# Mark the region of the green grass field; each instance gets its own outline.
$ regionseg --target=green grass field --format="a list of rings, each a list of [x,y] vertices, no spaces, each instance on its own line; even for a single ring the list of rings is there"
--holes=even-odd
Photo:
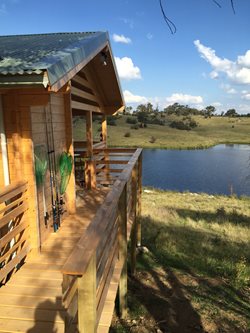
[[[250,144],[250,118],[238,118],[216,117],[205,119],[204,117],[198,116],[192,117],[199,123],[198,127],[189,131],[174,129],[167,126],[153,125],[149,124],[147,128],[131,129],[131,125],[126,123],[126,116],[123,116],[117,120],[117,126],[108,126],[108,142],[110,146],[136,147],[151,148],[184,149],[206,148],[221,143],[241,143]],[[124,136],[126,132],[130,132],[130,137],[126,137]],[[154,143],[150,143],[151,137],[156,139]]]
[[[143,195],[142,218],[141,217],[143,244],[150,250],[138,255],[137,275],[129,280],[129,320],[114,320],[113,332],[156,332],[158,328],[161,332],[178,333],[194,332],[223,333],[248,333],[250,329],[250,198],[240,198],[202,194],[164,192],[152,189],[144,191]]]

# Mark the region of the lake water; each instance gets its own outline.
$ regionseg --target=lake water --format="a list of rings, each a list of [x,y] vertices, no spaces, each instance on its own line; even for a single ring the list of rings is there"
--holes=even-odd
[[[246,195],[250,196],[250,145],[218,145],[212,148],[201,150],[174,150],[152,149],[144,149],[143,154],[143,185],[156,187],[161,189],[181,191],[199,192],[203,192],[211,194],[223,194],[228,195],[232,193],[239,195]]]

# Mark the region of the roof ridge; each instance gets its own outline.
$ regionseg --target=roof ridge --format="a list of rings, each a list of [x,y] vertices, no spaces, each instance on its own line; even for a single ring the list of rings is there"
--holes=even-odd
[[[92,34],[103,33],[107,31],[78,31],[80,32],[74,31],[76,32],[62,32],[46,33],[28,34],[22,34],[4,35],[0,35],[0,37],[19,37],[38,36],[55,35],[66,35],[83,34]]]

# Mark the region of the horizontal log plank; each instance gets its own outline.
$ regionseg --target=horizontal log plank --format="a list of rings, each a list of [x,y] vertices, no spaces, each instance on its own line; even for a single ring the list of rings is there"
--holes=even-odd
[[[71,93],[76,96],[81,97],[88,100],[93,101],[97,103],[98,103],[98,101],[95,95],[88,93],[83,90],[81,90],[75,87],[72,87],[71,89]]]
[[[8,224],[9,222],[25,212],[28,208],[28,204],[27,201],[20,204],[20,205],[13,209],[8,213],[0,218],[0,228],[1,228]]]
[[[83,78],[78,75],[77,75],[73,77],[72,80],[72,85],[74,88],[74,82],[75,82],[83,86],[84,87],[86,87],[92,90],[93,90],[91,84],[87,80]]]
[[[112,164],[128,164],[128,161],[126,160],[107,160],[101,159],[103,160],[98,160],[94,162],[98,165],[99,164],[109,165]]]
[[[15,237],[28,227],[29,225],[28,221],[24,220],[15,227],[4,236],[0,239],[0,249],[2,248]]]
[[[23,193],[27,190],[27,186],[28,182],[26,181],[19,181],[21,182],[14,183],[5,187],[4,188],[4,189],[0,191],[0,203],[2,203],[11,199],[19,194]]]
[[[20,247],[21,248],[27,240],[26,236],[25,238],[21,238],[21,240],[20,240],[15,244],[4,254],[0,256],[0,263],[1,263],[12,254]]]
[[[72,101],[71,104],[72,109],[74,109],[86,111],[91,111],[99,113],[101,112],[100,107],[91,105],[86,103],[76,102],[78,101]]]
[[[94,149],[94,153],[97,152],[119,152],[121,153],[126,152],[130,152],[134,154],[138,149],[132,148],[105,148],[103,149]]]
[[[27,246],[23,248],[9,263],[2,268],[0,270],[0,281],[4,279],[16,266],[29,252],[30,250],[29,246]]]
[[[20,203],[25,202],[29,199],[25,196],[21,196],[23,197],[19,198],[5,206],[4,208],[0,210],[0,215],[3,215],[10,210],[12,209],[10,208],[17,207],[15,206],[20,205]]]

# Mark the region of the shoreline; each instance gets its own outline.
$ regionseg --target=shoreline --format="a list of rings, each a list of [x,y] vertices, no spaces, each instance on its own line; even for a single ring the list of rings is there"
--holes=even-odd
[[[188,146],[165,146],[159,145],[159,146],[151,144],[152,145],[140,145],[140,148],[147,149],[153,149],[172,150],[202,150],[212,148],[219,145],[250,145],[250,141],[248,142],[220,142],[209,145]],[[125,148],[138,148],[138,146],[134,145],[129,145],[123,144],[122,147]],[[120,148],[120,145],[110,144],[107,145],[111,148]]]

